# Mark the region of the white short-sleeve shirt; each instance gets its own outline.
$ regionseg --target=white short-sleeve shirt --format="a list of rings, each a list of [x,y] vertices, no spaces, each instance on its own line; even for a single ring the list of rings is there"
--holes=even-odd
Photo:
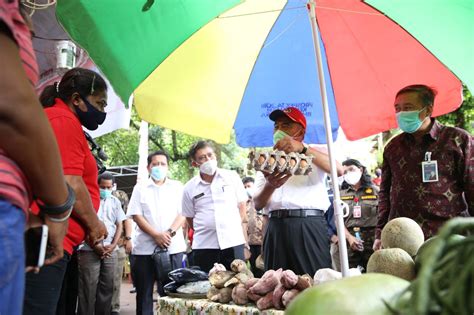
[[[103,222],[107,230],[108,235],[102,244],[106,245],[110,245],[112,242],[115,235],[118,223],[126,219],[125,214],[122,208],[120,200],[114,196],[110,196],[109,198],[104,199],[100,199],[100,205],[99,209],[97,213],[99,220]],[[85,250],[90,251],[92,250],[86,242],[84,242],[79,246],[78,250]],[[117,246],[114,250],[118,250]]]
[[[264,213],[268,214],[271,210],[286,209],[317,209],[325,211],[329,208],[330,203],[325,183],[324,181],[326,176],[326,172],[312,164],[313,170],[309,175],[294,175],[290,177],[286,183],[279,188],[275,190],[264,209]],[[255,194],[258,194],[263,188],[266,182],[266,180],[261,172],[257,172],[255,183]],[[316,148],[321,151],[320,147]],[[311,147],[316,147],[312,145]]]
[[[193,218],[193,224],[194,232],[192,249],[224,249],[244,244],[245,240],[242,229],[241,220],[238,204],[247,201],[248,197],[240,178],[236,172],[219,168],[210,184],[202,180],[199,174],[186,183],[184,189],[182,207],[184,217]]]
[[[181,203],[183,190],[183,186],[180,182],[166,178],[165,182],[160,186],[155,184],[150,178],[143,183],[135,185],[128,208],[127,217],[131,218],[135,215],[141,215],[157,232],[163,232],[169,229],[178,214],[181,214]],[[132,254],[137,255],[151,255],[157,245],[153,238],[148,234],[140,229],[137,224],[134,235]],[[176,235],[172,239],[168,250],[170,254],[180,253],[186,251],[186,246],[183,234],[182,227],[176,231]]]

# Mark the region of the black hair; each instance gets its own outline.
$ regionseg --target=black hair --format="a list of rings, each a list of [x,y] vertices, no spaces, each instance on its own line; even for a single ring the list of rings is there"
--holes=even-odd
[[[396,97],[397,97],[402,94],[407,93],[413,92],[417,93],[420,99],[425,106],[433,106],[435,97],[437,95],[437,91],[435,89],[425,85],[419,84],[415,85],[410,85],[403,88],[397,92]]]
[[[111,174],[113,173],[107,172],[103,172],[103,173],[99,175],[98,179],[98,183],[100,184],[102,180],[112,180],[113,185],[115,182],[115,177]]]
[[[242,182],[245,186],[245,184],[250,182],[255,183],[255,181],[253,177],[244,177],[242,180]]]
[[[362,169],[362,175],[360,181],[362,189],[363,188],[365,188],[373,186],[371,177],[367,170],[368,169],[357,160],[355,159],[347,159],[341,164],[344,166],[349,166],[353,165],[357,167]],[[342,186],[343,189],[346,189],[348,184],[345,181]]]
[[[147,160],[147,165],[148,167],[151,163],[154,156],[161,155],[166,157],[167,163],[169,163],[169,155],[165,152],[161,150],[158,150],[148,155]]]
[[[212,148],[214,151],[214,147],[213,145],[210,141],[204,140],[199,140],[192,145],[188,153],[188,154],[191,159],[193,161],[198,150],[208,147]]]
[[[73,68],[65,73],[59,82],[55,82],[54,84],[46,86],[40,96],[40,101],[44,108],[53,106],[55,102],[55,98],[59,98],[65,102],[69,101],[75,91],[84,97],[91,95],[96,95],[96,94],[107,90],[107,86],[105,81],[100,74],[88,69],[80,68]]]

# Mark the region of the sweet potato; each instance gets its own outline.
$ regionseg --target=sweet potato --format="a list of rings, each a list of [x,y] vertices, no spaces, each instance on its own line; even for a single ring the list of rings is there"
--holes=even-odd
[[[239,284],[233,288],[232,293],[232,299],[236,305],[244,305],[248,303],[247,290],[246,290],[244,285],[243,284]]]
[[[279,283],[273,292],[273,299],[272,297],[273,304],[276,309],[283,309],[282,298],[283,294],[285,293],[286,289],[281,283]]]
[[[271,291],[273,291],[276,286],[279,282],[279,274],[273,270],[268,270],[262,277],[255,285],[250,288],[250,291],[255,294],[264,295]]]
[[[247,290],[247,295],[248,299],[254,302],[256,302],[264,296],[260,295],[254,293],[253,294],[251,290]]]
[[[273,307],[273,292],[268,292],[267,294],[258,300],[256,304],[258,309],[261,310],[265,310]]]
[[[286,270],[282,272],[282,275],[280,281],[283,286],[287,289],[291,289],[297,284],[298,280],[298,276],[291,270]]]
[[[249,289],[261,279],[259,278],[250,278],[252,279],[248,279],[246,283],[245,281],[245,288],[248,290]]]
[[[300,293],[300,291],[296,289],[286,290],[282,297],[282,302],[285,307]]]

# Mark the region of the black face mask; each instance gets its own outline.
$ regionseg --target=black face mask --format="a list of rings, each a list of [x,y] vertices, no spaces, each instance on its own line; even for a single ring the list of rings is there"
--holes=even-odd
[[[77,107],[74,108],[82,125],[89,130],[95,130],[104,122],[106,117],[106,113],[100,111],[93,106],[86,98],[87,97],[80,96],[83,101],[87,106],[87,110],[88,111],[84,112]]]

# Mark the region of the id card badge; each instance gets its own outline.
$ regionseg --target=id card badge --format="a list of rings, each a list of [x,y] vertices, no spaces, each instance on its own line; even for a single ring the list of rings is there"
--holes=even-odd
[[[361,218],[361,206],[359,205],[354,205],[353,208],[353,217],[356,218]]]
[[[437,161],[435,160],[431,160],[431,152],[427,152],[425,156],[425,161],[421,163],[422,167],[422,176],[423,182],[438,182],[439,178],[438,177],[438,170]]]

